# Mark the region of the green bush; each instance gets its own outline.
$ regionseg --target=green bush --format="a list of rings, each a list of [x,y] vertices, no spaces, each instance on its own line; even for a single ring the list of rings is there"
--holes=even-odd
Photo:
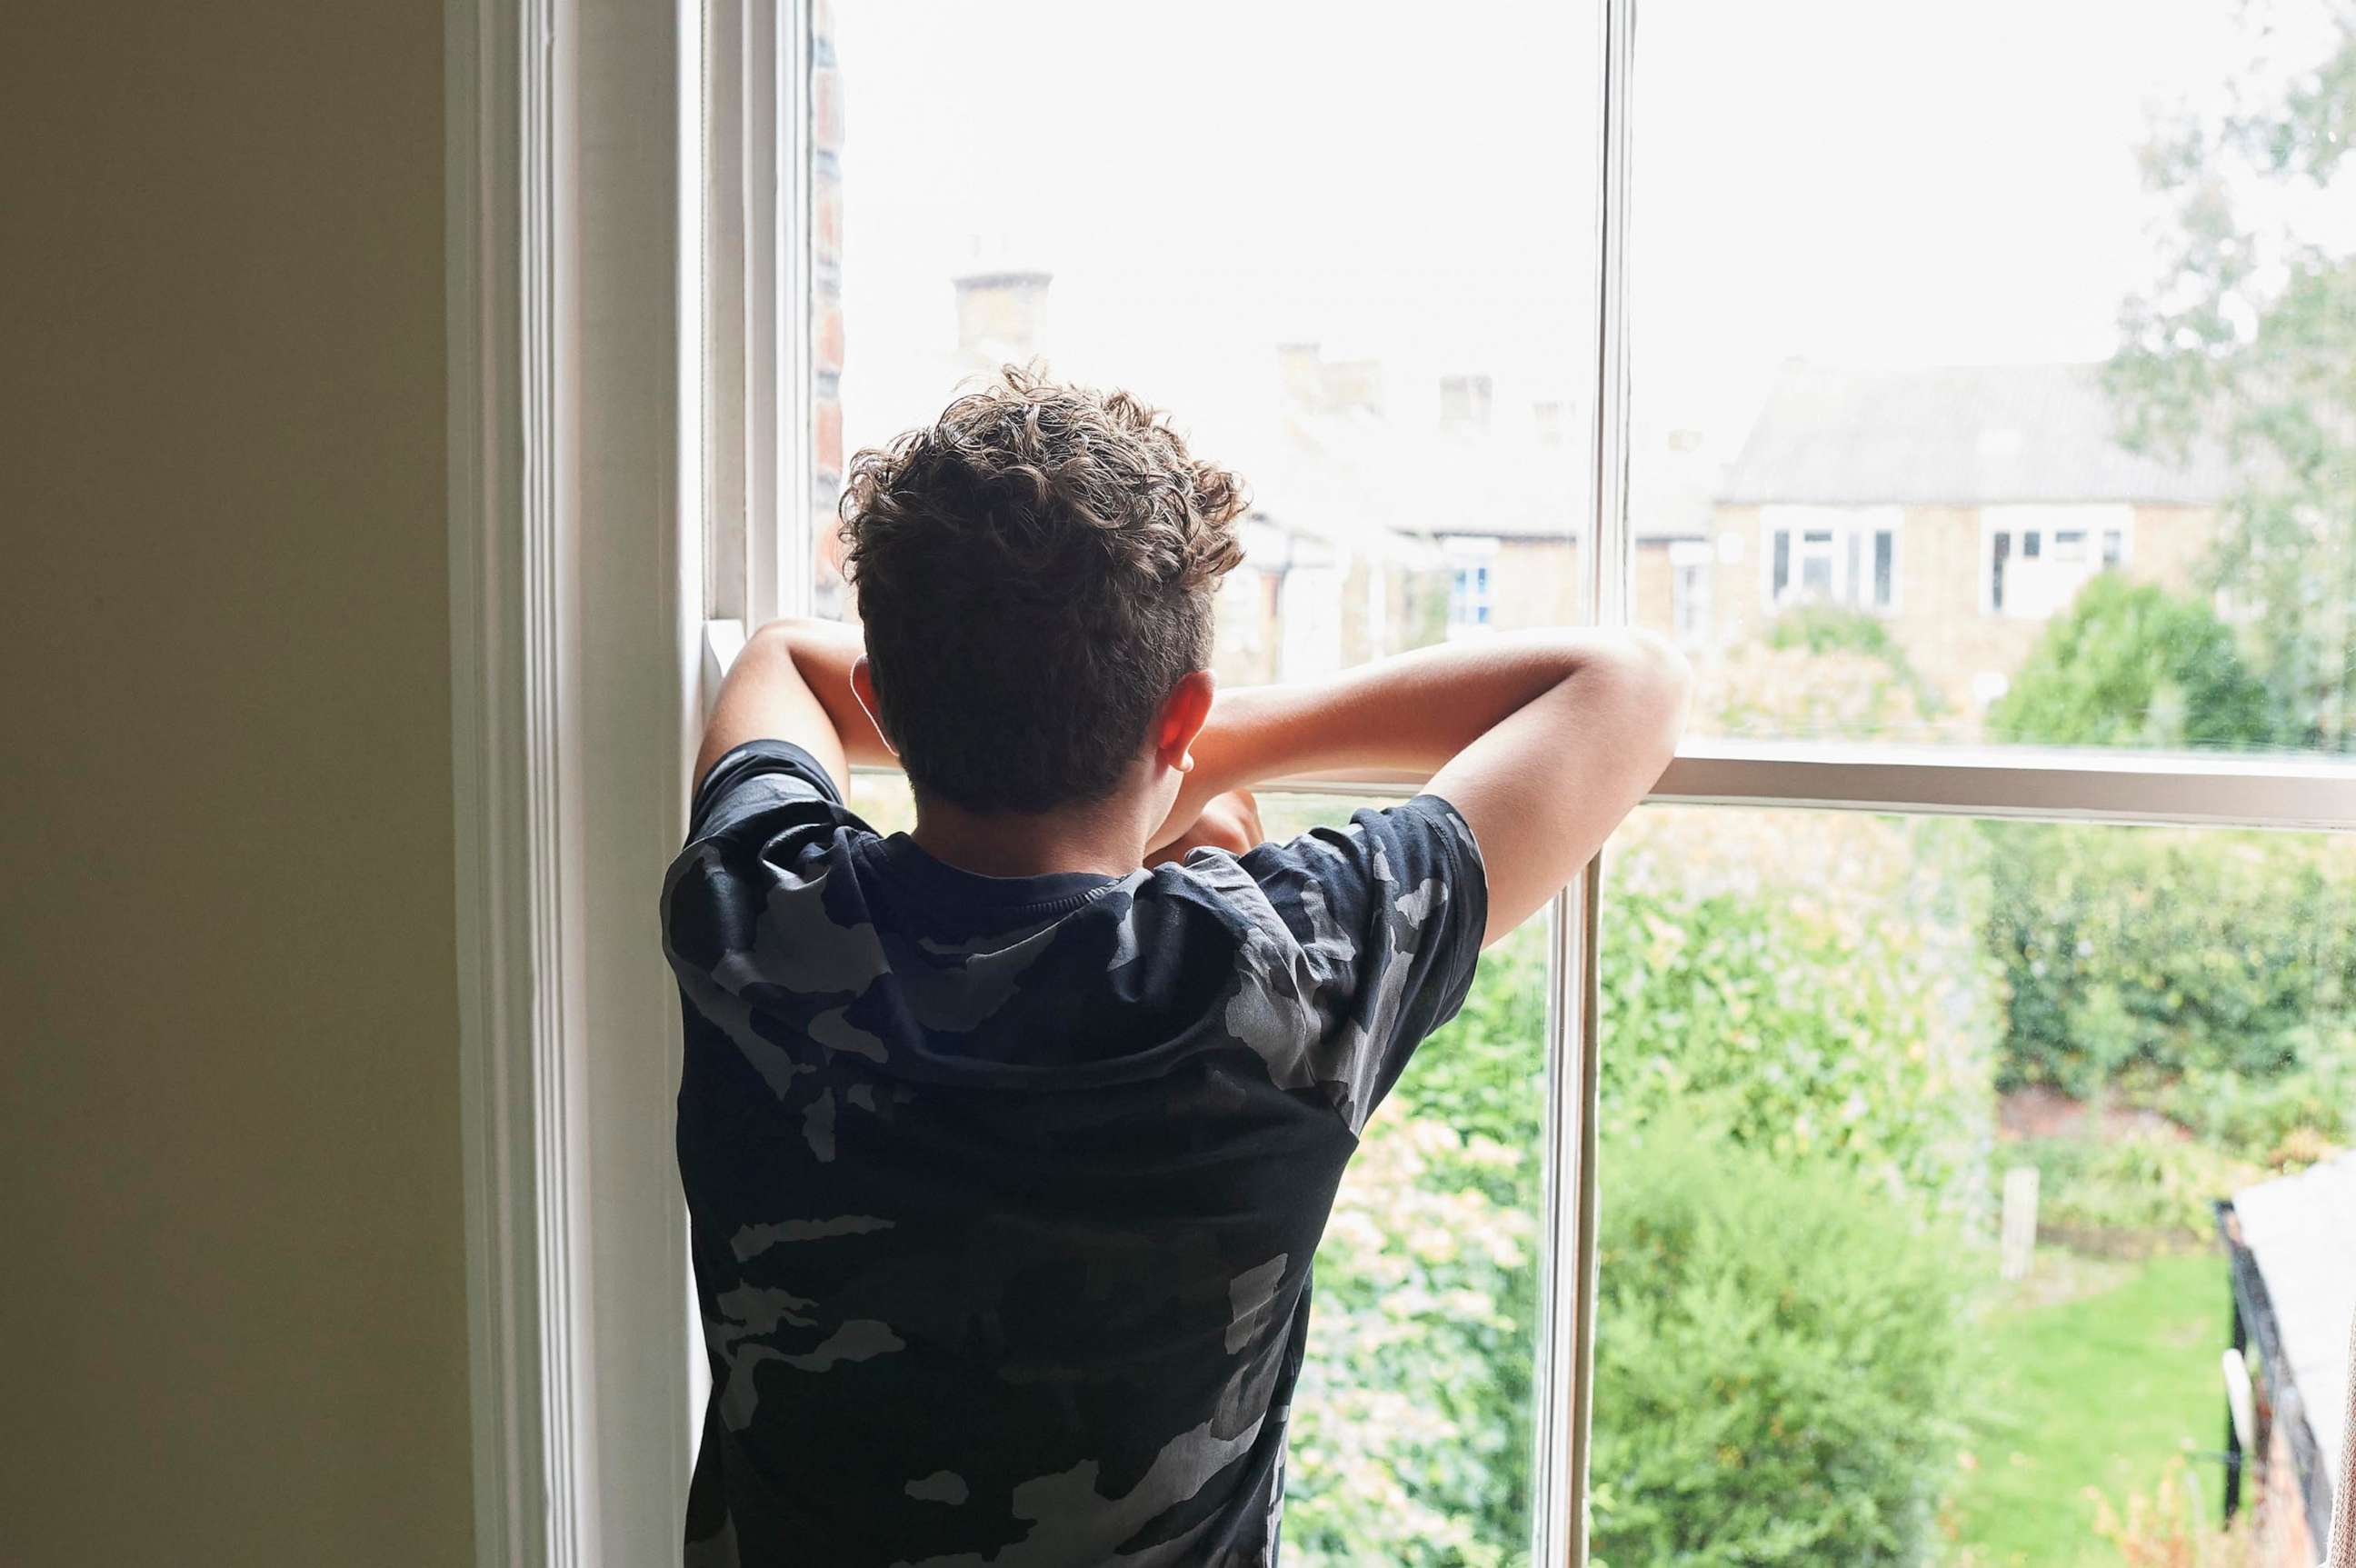
[[[2044,1082],[2083,1100],[2114,1084],[2147,1096],[2174,1082],[2265,1081],[2344,1058],[2356,989],[2356,844],[2300,835],[1988,823],[1994,897],[1987,929],[1993,954],[2003,966],[2011,994],[2001,1077],[2007,1086]]]
[[[2212,1145],[2259,1164],[2276,1167],[2302,1165],[2356,1140],[2356,1033],[2344,1026],[2335,1031],[2298,1030],[2294,1045],[2300,1066],[2276,1078],[2255,1079],[2195,1068],[2151,1099],[2153,1106]]]
[[[2041,1236],[2086,1252],[2136,1255],[2158,1248],[2207,1244],[2214,1236],[2213,1204],[2259,1177],[2257,1168],[2193,1139],[2148,1133],[2114,1140],[2071,1136],[2029,1140],[2014,1151],[2019,1163],[2032,1164],[2040,1172],[2039,1228]]]
[[[1972,843],[1958,824],[1795,818],[1746,813],[1633,824],[1607,894],[1601,960],[1601,1126],[1620,1136],[1671,1113],[1781,1159],[1827,1158],[1873,1176],[1885,1193],[1956,1210],[1977,1208],[1990,1133],[1991,1041],[1997,1026],[1997,977],[1972,934],[1982,916],[1984,880],[1967,861]]]
[[[1527,1561],[1532,1452],[1531,1383],[1537,1316],[1544,1019],[1544,922],[1527,925],[1483,955],[1475,986],[1456,1020],[1425,1044],[1392,1096],[1373,1119],[1344,1182],[1318,1255],[1308,1359],[1294,1403],[1284,1534],[1287,1562],[1324,1568],[1383,1562],[1419,1568],[1495,1568]]]
[[[1910,1218],[1856,1174],[1821,1161],[1790,1161],[1708,1139],[1665,1120],[1609,1155],[1602,1204],[1592,1476],[1594,1557],[1612,1568],[1920,1563],[1933,1542],[1933,1508],[1960,1445],[1955,1422],[1967,1313],[1954,1236]]]
[[[2009,690],[1988,712],[1988,729],[1997,739],[2052,745],[2229,747],[2264,746],[2279,739],[2282,727],[2265,685],[2243,660],[2233,631],[2203,603],[2106,572],[2084,585],[2069,610],[2049,624]]]
[[[1765,644],[1772,650],[1797,650],[1820,656],[1847,652],[1867,655],[1887,666],[1892,678],[1912,697],[1922,717],[1935,717],[1944,706],[1939,693],[1917,672],[1902,644],[1890,633],[1886,618],[1867,611],[1827,606],[1804,606],[1783,610],[1769,620],[1764,634]]]

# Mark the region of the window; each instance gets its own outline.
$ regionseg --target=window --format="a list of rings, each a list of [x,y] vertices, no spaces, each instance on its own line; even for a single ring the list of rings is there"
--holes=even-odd
[[[1770,611],[1794,606],[1830,607],[1887,612],[1895,607],[1897,586],[1897,542],[1901,519],[1895,508],[1838,509],[1772,505],[1762,510],[1762,525],[1768,536],[1766,600]]]
[[[2098,572],[2126,565],[2133,521],[2133,508],[2121,505],[2073,507],[1994,506],[1983,510],[1983,613],[2042,620],[2071,606],[2083,585]]]
[[[1716,553],[1708,543],[1697,541],[1675,541],[1668,546],[1672,583],[1672,619],[1676,638],[1682,644],[1694,645],[1706,641],[1711,632],[1711,575],[1715,567]]]
[[[2340,959],[2310,936],[2352,927],[2351,614],[2303,587],[2347,565],[2344,444],[2303,467],[2265,445],[2285,429],[2348,429],[2333,375],[2189,379],[2169,360],[2184,248],[2135,183],[2140,102],[2157,85],[2210,115],[2196,166],[2220,177],[2254,250],[2344,269],[2347,237],[2216,120],[2222,59],[2249,60],[2244,105],[2327,71],[2333,35],[2294,27],[2244,38],[2228,7],[2154,22],[2119,0],[2076,14],[2031,56],[1976,19],[1906,7],[1756,8],[1720,0],[1649,0],[1641,48],[1624,0],[1605,0],[1600,57],[1577,18],[1507,6],[1347,43],[1282,7],[1196,7],[1181,26],[1058,6],[1021,41],[970,7],[843,8],[828,32],[782,29],[826,106],[780,132],[778,284],[776,381],[776,604],[828,606],[827,527],[841,454],[932,415],[958,379],[1013,357],[1146,392],[1254,483],[1246,564],[1221,592],[1222,677],[1269,680],[1497,627],[1638,619],[1694,646],[1700,677],[1687,756],[1580,892],[1485,959],[1475,997],[1378,1122],[1321,1254],[1318,1339],[1297,1406],[1287,1543],[1313,1561],[1579,1559],[1590,1542],[1617,1568],[1667,1562],[1751,1518],[1823,1532],[1817,1556],[1840,1561],[1861,1498],[1892,1519],[1949,1518],[1973,1552],[2072,1555],[2094,1541],[2085,1487],[2121,1508],[2211,1477],[2067,1457],[2214,1443],[2217,1286],[2197,1252],[2114,1268],[2104,1228],[2189,1237],[2204,1197],[2355,1138]],[[1162,209],[1009,200],[969,169],[1029,167],[1041,124],[1150,124],[1172,188],[1216,192],[1251,253],[1171,248]],[[1712,1258],[1761,1301],[1826,1288],[1858,1338],[1795,1347],[1728,1294],[1689,1288],[1660,1239],[1694,1216],[1731,1238],[1754,1219],[1787,1245]],[[2340,315],[2282,295],[2306,274],[2278,266],[2234,280],[2218,318],[2271,322],[2268,347],[2325,371],[2356,353]],[[2032,1402],[2025,1348],[2105,1320],[2111,1286],[2165,1320],[2142,1342],[2108,1337],[2116,1380]],[[2027,1290],[2007,1286],[1995,1256],[2005,1169],[2038,1169],[2046,1223]],[[2096,613],[2155,637],[2107,666],[2039,663],[2048,622]],[[1879,1439],[1869,1485],[1792,1445],[1792,1434],[1864,1412]],[[1959,1369],[1989,1389],[2008,1423],[1943,1448],[1965,1405],[1914,1406]],[[1122,188],[1124,137],[1059,142],[1075,188]],[[1354,805],[1300,780],[1269,790],[1271,827]],[[1829,1365],[1880,1402],[1833,1411],[1788,1369]],[[1547,196],[1494,200],[1523,167],[1496,148],[1542,150]],[[1681,1448],[1680,1412],[1740,1423],[1743,1441]],[[1990,1332],[1958,1350],[1959,1283]],[[2137,408],[2187,441],[2127,443]],[[1033,113],[1004,113],[1005,73],[1019,67]],[[2224,404],[2153,406],[2231,381]],[[2013,1502],[1989,1473],[2051,1485]],[[1932,1271],[1911,1250],[1928,1233],[1951,1242]],[[1152,51],[1154,79],[1108,68]]]
[[[1499,542],[1494,539],[1451,538],[1447,542],[1446,552],[1450,565],[1450,590],[1446,627],[1448,638],[1478,635],[1496,622],[1492,574],[1499,554]]]

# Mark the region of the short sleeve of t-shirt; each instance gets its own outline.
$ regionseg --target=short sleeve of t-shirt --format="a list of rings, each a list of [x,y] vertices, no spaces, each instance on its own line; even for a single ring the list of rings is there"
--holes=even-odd
[[[711,768],[693,796],[685,845],[666,874],[658,910],[666,951],[683,973],[701,974],[721,953],[751,945],[754,926],[785,865],[835,841],[844,828],[865,833],[865,824],[843,804],[839,789],[818,759],[802,747],[779,740],[755,740],[732,749]]]
[[[763,739],[747,742],[727,752],[713,765],[697,789],[691,807],[688,842],[741,832],[756,819],[776,817],[779,830],[807,821],[847,823],[857,822],[844,806],[841,792],[817,758],[803,747],[782,740]]]
[[[1290,931],[1315,993],[1311,999],[1327,1029],[1320,1074],[1342,1089],[1344,1115],[1355,1133],[1390,1090],[1418,1044],[1453,1017],[1470,990],[1487,919],[1487,885],[1481,853],[1470,828],[1450,802],[1428,792],[1387,810],[1359,810],[1344,828],[1316,828],[1288,842],[1258,846],[1238,862]]]

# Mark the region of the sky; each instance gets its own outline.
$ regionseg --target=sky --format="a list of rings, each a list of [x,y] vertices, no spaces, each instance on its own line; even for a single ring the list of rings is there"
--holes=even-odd
[[[1245,428],[1269,412],[1276,343],[1316,340],[1335,356],[1378,354],[1414,387],[1467,371],[1496,376],[1499,400],[1577,393],[1591,378],[1596,52],[1591,5],[1462,0],[1445,8],[1398,4],[952,4],[940,0],[837,0],[837,45],[845,94],[847,433],[854,445],[885,437],[942,400],[900,370],[935,360],[955,338],[949,277],[985,267],[1050,269],[1050,340],[1058,371],[1127,384],[1204,424]],[[1775,365],[1789,355],[1857,365],[2091,360],[2111,352],[2121,299],[2151,276],[2153,204],[2135,162],[2155,106],[2209,102],[2250,70],[2253,47],[2228,0],[1643,0],[1635,45],[1628,289],[1639,429],[1694,428],[1715,447],[1737,446]]]

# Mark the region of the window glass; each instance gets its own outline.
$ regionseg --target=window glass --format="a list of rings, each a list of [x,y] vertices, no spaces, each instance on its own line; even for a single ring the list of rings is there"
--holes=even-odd
[[[1620,1568],[1704,1562],[2082,1563],[2147,1561],[2116,1547],[2126,1522],[2186,1563],[2218,1520],[2230,1288],[2211,1203],[2243,1195],[2248,1209],[2297,1197],[2267,1184],[2337,1157],[2356,1135],[2356,837],[1892,819],[1797,811],[1646,808],[1613,843],[1602,906],[1600,1272],[1592,1484],[1595,1558]],[[2290,1258],[2272,1258],[2286,1337],[2338,1366],[2356,1283],[2305,1272],[2347,1240],[2325,1190]],[[2007,1277],[2003,1217],[2008,1178],[2019,1220],[2017,1277]],[[2262,1392],[2286,1374],[2244,1347]]]
[[[1025,7],[1020,28],[989,6],[913,0],[834,8],[840,104],[840,441],[852,451],[935,418],[963,383],[1001,363],[1036,359],[1065,378],[1126,389],[1173,412],[1196,452],[1242,474],[1253,496],[1237,587],[1225,603],[1216,668],[1229,682],[1297,677],[1447,638],[1577,619],[1591,442],[1595,128],[1591,98],[1564,85],[1594,80],[1591,18],[1578,10],[1483,0],[1433,16],[1339,27],[1323,12],[1225,0],[1169,11],[1056,2]],[[820,602],[843,604],[827,527],[819,527]]]
[[[1637,620],[1686,637],[1700,673],[1693,720],[1699,734],[2347,752],[2356,741],[2356,162],[2343,149],[2356,105],[2356,35],[2343,0],[2276,0],[2244,6],[2147,0],[1933,7],[1847,0],[1792,8],[1720,0],[1647,0],[1635,40],[1628,242],[1631,516]],[[1721,547],[1718,574],[1765,590],[1716,593],[1705,635],[1686,628],[1655,555],[1697,534]],[[1887,508],[1903,545],[1835,524],[1827,548],[1779,517],[1853,515]]]

